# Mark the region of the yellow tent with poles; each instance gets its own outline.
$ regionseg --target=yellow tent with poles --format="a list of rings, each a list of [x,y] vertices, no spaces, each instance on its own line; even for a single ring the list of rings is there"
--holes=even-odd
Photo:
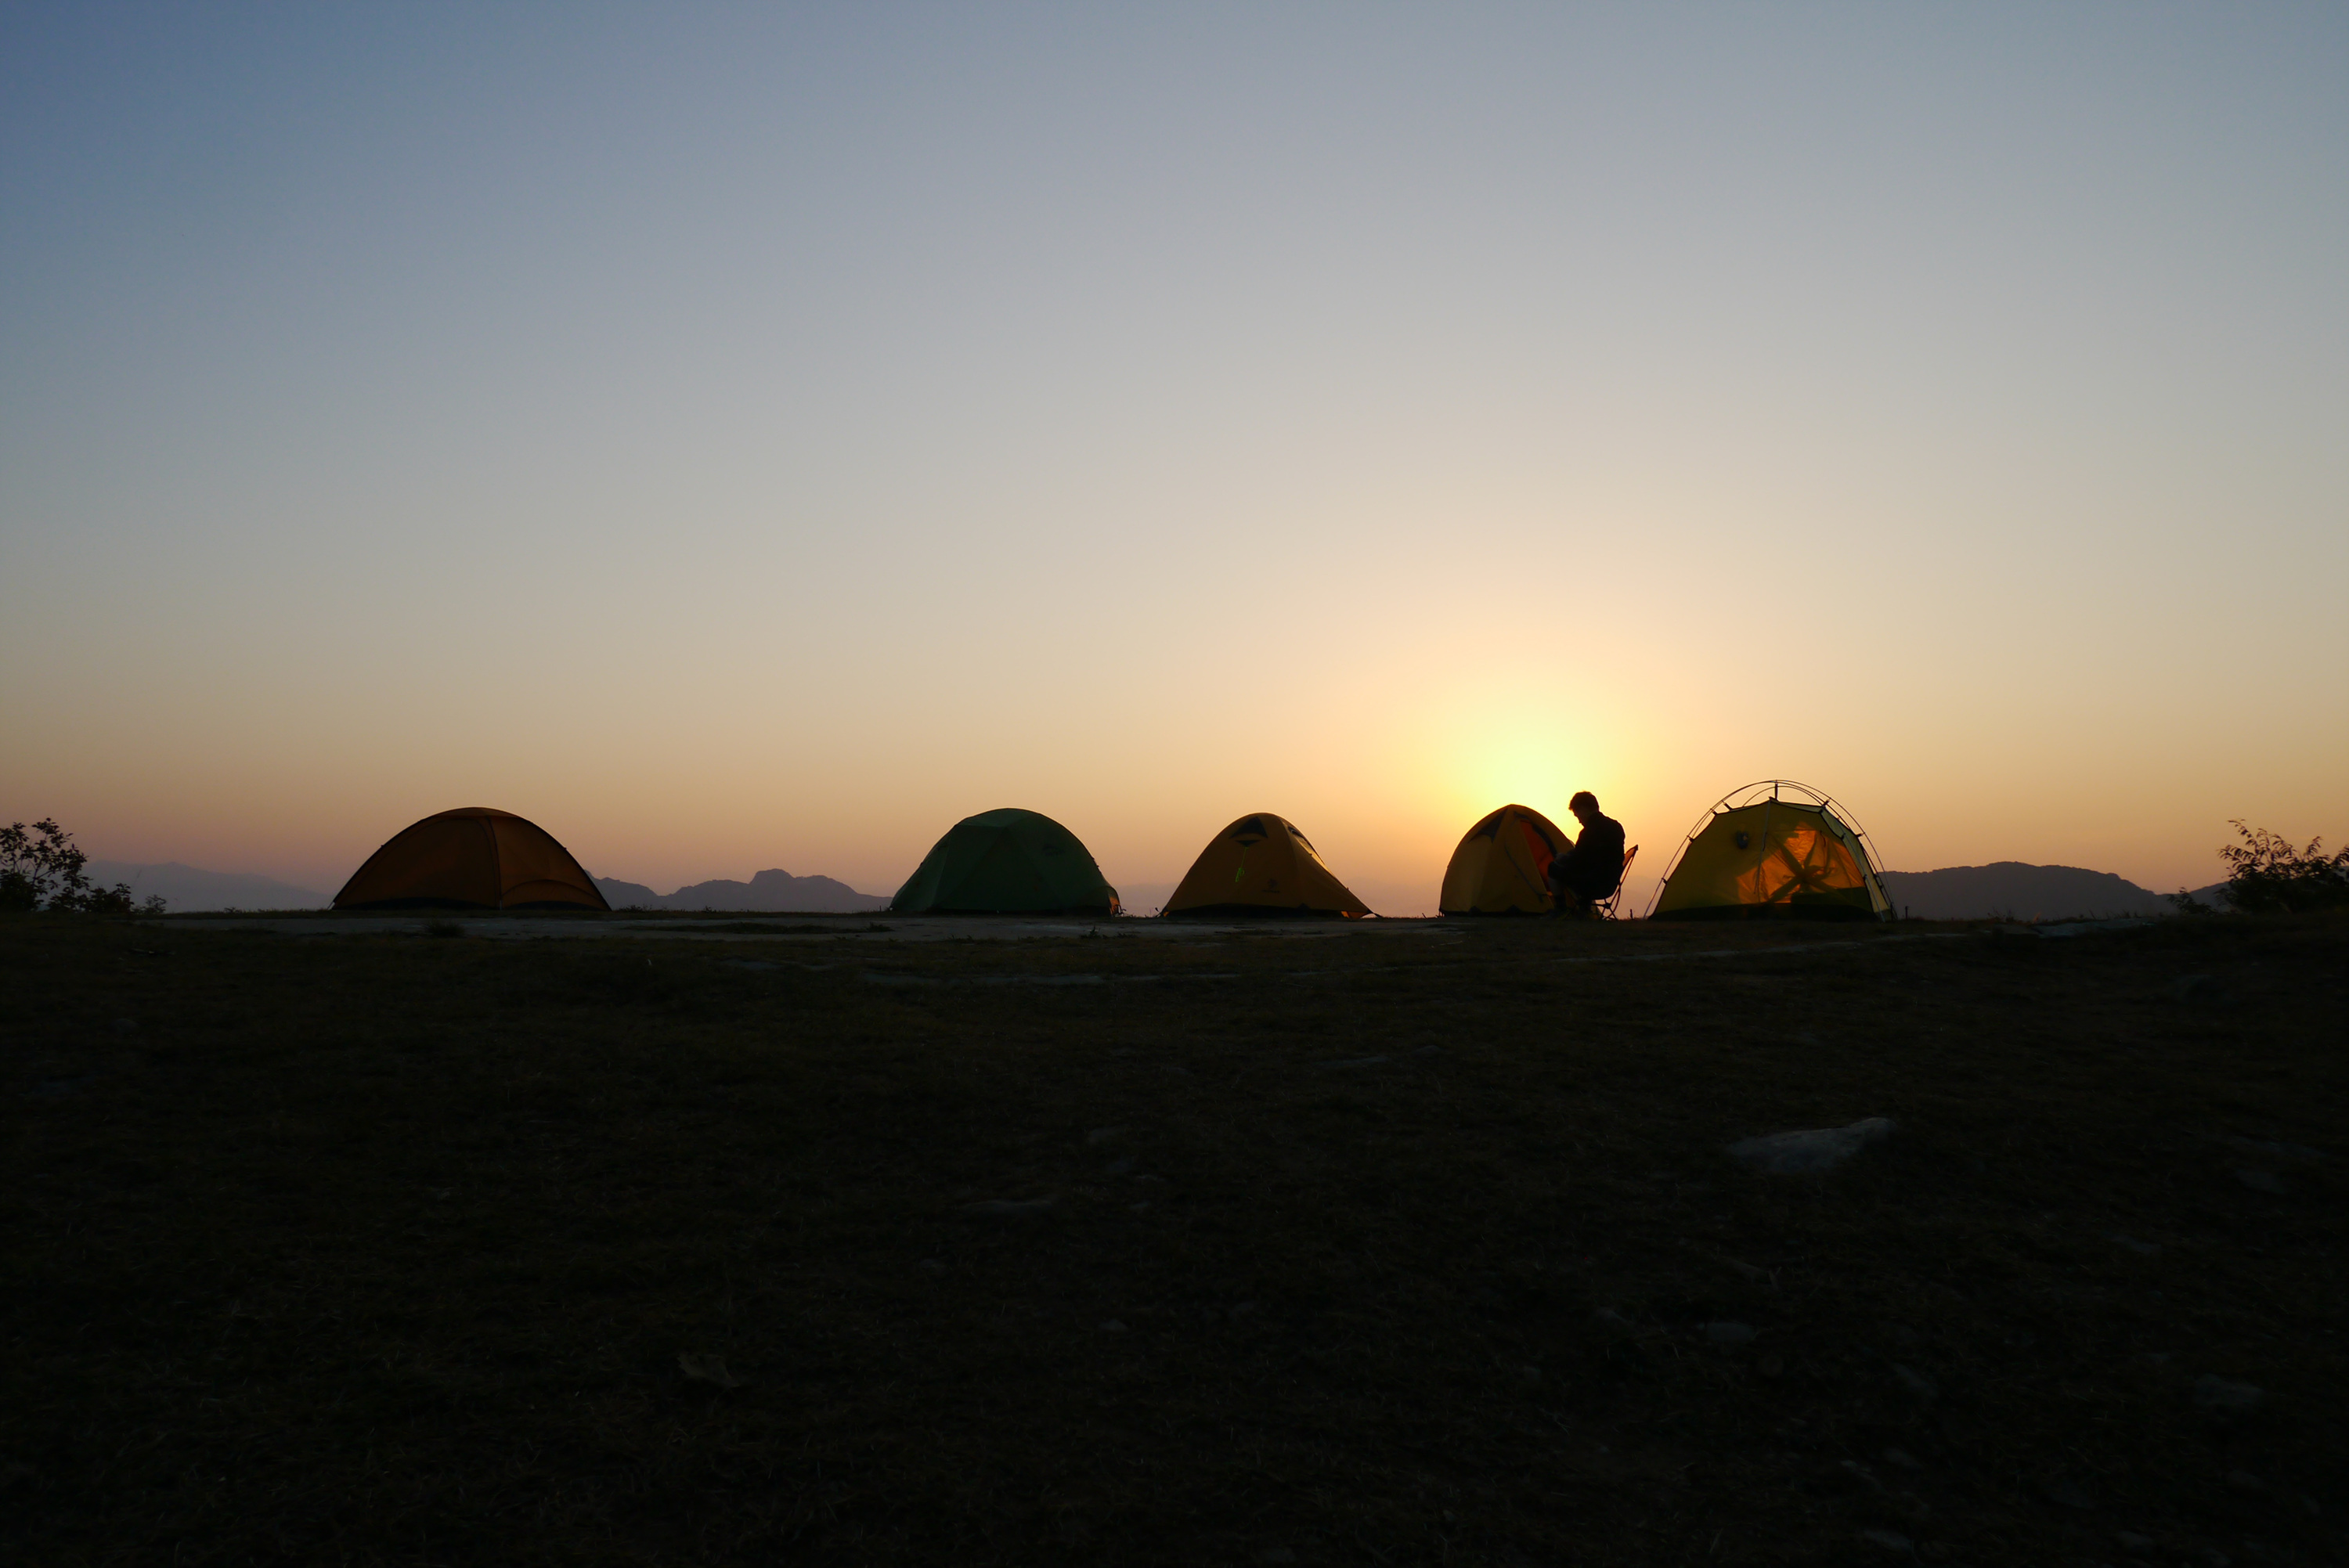
[[[1651,903],[1649,919],[1793,918],[1831,920],[1891,920],[1894,910],[1878,880],[1879,864],[1867,838],[1842,806],[1822,792],[1795,781],[1772,779],[1752,784],[1723,797],[1692,828]]]
[[[1442,884],[1438,909],[1444,915],[1550,913],[1554,902],[1546,879],[1551,863],[1573,841],[1542,814],[1520,804],[1509,804],[1487,815],[1468,830],[1450,859]]]
[[[1272,813],[1255,813],[1234,821],[1212,839],[1171,895],[1163,912],[1166,915],[1278,915],[1360,918],[1371,914],[1366,905],[1329,870],[1302,831]]]
[[[586,872],[559,841],[533,822],[502,810],[476,807],[446,810],[415,822],[388,841],[363,863],[335,898],[334,908],[582,909],[608,912],[609,905]]]

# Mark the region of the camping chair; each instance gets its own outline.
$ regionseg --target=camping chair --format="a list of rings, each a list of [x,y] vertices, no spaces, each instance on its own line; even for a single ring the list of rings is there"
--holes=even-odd
[[[1630,869],[1639,851],[1640,846],[1634,844],[1628,849],[1624,855],[1616,882],[1606,897],[1592,901],[1593,918],[1610,920],[1619,919],[1617,906]]]

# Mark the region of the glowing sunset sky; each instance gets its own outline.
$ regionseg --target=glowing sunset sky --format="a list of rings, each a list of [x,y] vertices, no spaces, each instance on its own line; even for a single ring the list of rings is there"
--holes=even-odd
[[[329,891],[399,826],[447,806],[497,805],[546,825],[596,872],[660,887],[779,865],[888,892],[957,817],[1019,804],[1066,821],[1127,890],[1171,884],[1211,831],[1249,810],[1288,816],[1376,908],[1424,910],[1459,833],[1512,798],[1552,812],[1588,786],[1655,858],[1731,786],[1785,775],[1847,799],[1897,870],[2014,859],[2107,869],[2158,889],[2211,882],[2233,816],[2302,838],[2349,829],[2349,8],[2101,6],[1145,7],[15,7],[0,43],[0,819],[57,815],[95,855],[263,872]]]

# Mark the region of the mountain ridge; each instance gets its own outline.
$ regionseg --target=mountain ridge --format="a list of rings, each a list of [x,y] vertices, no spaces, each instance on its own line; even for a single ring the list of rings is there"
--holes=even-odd
[[[2116,874],[2073,867],[2003,861],[1979,866],[1949,867],[1920,872],[1884,872],[1880,878],[1897,913],[1923,919],[2001,918],[2028,920],[2171,914],[2177,913],[2168,895],[2146,889]],[[2194,891],[2196,898],[2223,909],[2223,882]]]
[[[778,868],[757,872],[749,882],[716,879],[683,887],[667,895],[657,894],[647,885],[595,876],[595,882],[615,910],[628,909],[758,913],[868,913],[886,908],[891,900],[885,895],[862,893],[838,880],[821,875],[795,876]]]
[[[129,884],[136,899],[162,896],[168,912],[185,913],[226,910],[294,910],[326,908],[332,895],[256,874],[207,871],[180,862],[137,863],[92,859],[84,865],[84,874],[94,886],[109,889],[123,882]]]

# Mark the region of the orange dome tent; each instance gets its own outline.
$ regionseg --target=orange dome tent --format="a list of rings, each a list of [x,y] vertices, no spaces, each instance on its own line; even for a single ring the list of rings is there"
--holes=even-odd
[[[1371,914],[1365,904],[1334,876],[1299,830],[1276,814],[1257,813],[1239,819],[1217,834],[1200,854],[1164,905],[1165,915],[1277,914],[1357,918]]]
[[[483,909],[570,908],[608,911],[608,903],[578,861],[548,832],[517,815],[485,808],[464,808],[439,813],[416,822],[385,843],[361,866],[333,901],[336,909],[450,907]]]
[[[1498,913],[1547,913],[1554,905],[1546,880],[1550,863],[1572,841],[1540,813],[1522,805],[1509,804],[1491,813],[1474,825],[1454,851],[1444,876],[1438,907],[1444,915]]]

